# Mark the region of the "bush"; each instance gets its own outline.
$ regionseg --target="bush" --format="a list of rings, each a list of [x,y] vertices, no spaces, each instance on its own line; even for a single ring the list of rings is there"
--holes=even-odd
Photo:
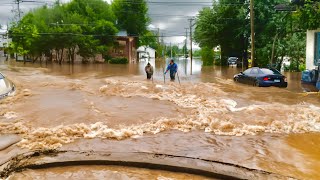
[[[112,59],[112,56],[111,56],[107,54],[106,56],[105,54],[103,58],[105,59],[105,62],[107,62]]]
[[[299,67],[299,71],[301,72],[306,70],[306,64],[300,64]]]
[[[127,58],[113,58],[108,61],[110,64],[128,64],[129,62]]]
[[[213,65],[214,55],[213,49],[206,47],[205,47],[201,49],[201,55],[204,67],[205,66],[211,66]]]

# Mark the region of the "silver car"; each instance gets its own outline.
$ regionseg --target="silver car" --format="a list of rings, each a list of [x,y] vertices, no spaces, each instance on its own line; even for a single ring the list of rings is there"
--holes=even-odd
[[[237,65],[238,58],[236,57],[229,57],[227,62],[229,66],[232,65]]]
[[[15,85],[8,79],[2,74],[0,72],[0,99],[1,99],[14,93],[15,89]]]

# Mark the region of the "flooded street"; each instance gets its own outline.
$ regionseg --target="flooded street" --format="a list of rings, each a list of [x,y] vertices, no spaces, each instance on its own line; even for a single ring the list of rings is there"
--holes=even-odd
[[[181,83],[169,81],[168,74],[164,82],[163,72],[166,62],[155,62],[156,73],[153,81],[147,81],[144,72],[145,63],[126,65],[96,64],[76,65],[40,64],[5,62],[1,59],[0,64],[0,71],[15,83],[17,90],[16,95],[0,101],[0,134],[18,134],[23,138],[16,147],[33,150],[54,149],[87,151],[102,149],[107,152],[143,152],[164,154],[217,161],[278,174],[299,179],[319,179],[320,159],[320,96],[315,93],[303,93],[307,90],[300,84],[300,73],[285,73],[289,84],[288,88],[259,88],[233,83],[233,74],[239,73],[241,69],[225,67],[201,67],[201,60],[194,61],[193,72],[190,76],[190,63],[183,60],[177,61]],[[10,179],[81,179],[89,177],[93,179],[201,179],[205,178],[193,175],[132,168],[95,166],[75,167],[29,170],[15,174]]]

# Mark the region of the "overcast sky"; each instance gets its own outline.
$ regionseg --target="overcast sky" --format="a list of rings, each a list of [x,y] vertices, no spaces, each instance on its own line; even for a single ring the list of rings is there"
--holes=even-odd
[[[165,43],[169,43],[171,42],[174,44],[180,43],[180,47],[186,38],[181,35],[185,35],[186,30],[184,29],[189,27],[189,23],[188,19],[196,15],[203,7],[211,5],[212,0],[148,0],[149,14],[151,18],[151,24],[149,27],[154,30],[157,28],[160,28],[160,34],[166,36],[170,36],[164,38]],[[1,0],[0,9],[0,24],[5,25],[14,19],[14,10],[17,10],[17,4],[14,3],[15,0]],[[21,3],[21,8],[24,13],[33,8],[47,4],[51,4],[56,0],[34,0],[37,2],[25,2]],[[67,2],[71,0],[61,0],[61,2]],[[109,2],[112,0],[105,0]]]

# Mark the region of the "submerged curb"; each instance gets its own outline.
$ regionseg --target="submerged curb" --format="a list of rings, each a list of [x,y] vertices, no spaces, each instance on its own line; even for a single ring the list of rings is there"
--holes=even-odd
[[[295,179],[290,177],[280,175],[260,170],[252,169],[232,164],[188,157],[149,153],[137,152],[118,153],[116,152],[97,152],[89,151],[91,152],[69,151],[46,151],[42,152],[31,152],[19,155],[2,165],[0,165],[0,178],[8,178],[12,173],[25,170],[26,169],[42,169],[54,167],[89,165],[110,165],[132,167],[161,170],[176,172],[186,173],[221,179]]]

